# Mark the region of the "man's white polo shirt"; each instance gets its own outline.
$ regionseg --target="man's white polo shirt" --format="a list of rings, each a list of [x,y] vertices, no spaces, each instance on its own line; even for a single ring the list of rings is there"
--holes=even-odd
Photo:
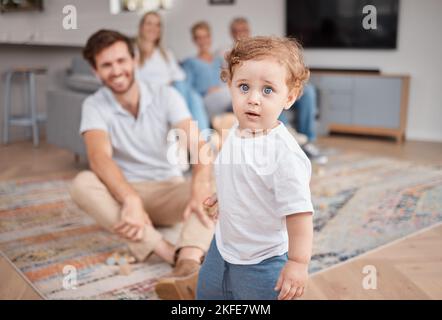
[[[144,83],[137,81],[140,91],[139,113],[136,119],[118,103],[110,89],[103,87],[85,100],[83,104],[80,134],[90,130],[102,130],[108,133],[112,146],[113,152],[112,157],[122,171],[128,181],[135,182],[149,180],[159,181],[182,175],[180,168],[175,164],[170,163],[167,158],[168,143],[167,136],[172,126],[186,119],[191,117],[184,100],[176,90],[171,87]]]

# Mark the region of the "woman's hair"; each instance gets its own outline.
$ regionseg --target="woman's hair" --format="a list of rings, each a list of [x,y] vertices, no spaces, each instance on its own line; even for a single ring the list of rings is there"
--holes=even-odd
[[[296,88],[299,97],[302,93],[303,88],[309,77],[309,70],[305,65],[303,60],[302,47],[295,39],[291,38],[269,37],[258,36],[239,40],[235,44],[233,48],[230,52],[226,53],[225,58],[227,65],[221,72],[221,79],[226,82],[231,82],[235,68],[245,61],[252,60],[258,60],[269,57],[274,59],[286,67],[287,75],[286,83],[290,91]]]
[[[209,34],[211,33],[211,29],[209,24],[205,21],[201,21],[194,24],[191,29],[192,38],[195,39],[195,36],[196,30],[201,29],[202,29],[206,30]]]
[[[96,70],[96,65],[95,58],[101,51],[109,47],[118,42],[122,42],[126,44],[131,57],[134,58],[135,54],[134,48],[132,42],[128,37],[118,31],[102,29],[90,36],[83,50],[83,56],[90,64]]]
[[[160,21],[160,26],[162,29],[162,21],[161,17],[159,13],[155,11],[149,11],[144,14],[139,23],[138,34],[137,39],[136,37],[136,42],[139,52],[139,59],[140,65],[141,67],[144,63],[147,57],[142,48],[142,42],[145,41],[143,35],[143,26],[147,17],[151,15],[156,16]],[[166,51],[163,47],[161,43],[161,31],[160,34],[159,38],[155,41],[155,46],[159,49],[162,56],[165,60],[167,63],[169,60]]]

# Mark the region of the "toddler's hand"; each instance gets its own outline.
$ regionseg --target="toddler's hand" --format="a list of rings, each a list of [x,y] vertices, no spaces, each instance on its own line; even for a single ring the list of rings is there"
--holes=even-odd
[[[280,291],[278,298],[278,300],[290,300],[301,297],[303,295],[305,286],[306,286],[308,278],[308,264],[300,263],[292,260],[288,260],[281,272],[276,285],[275,291]]]
[[[218,210],[217,195],[216,193],[206,199],[203,203],[203,205],[208,215],[214,220],[216,220],[218,217]]]

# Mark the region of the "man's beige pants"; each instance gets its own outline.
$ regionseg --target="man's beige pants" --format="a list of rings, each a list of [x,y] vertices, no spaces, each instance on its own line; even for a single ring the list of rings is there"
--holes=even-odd
[[[162,238],[162,234],[156,230],[155,226],[160,227],[171,226],[183,220],[184,210],[190,198],[191,192],[191,182],[179,177],[165,181],[144,181],[131,184],[143,201],[144,207],[154,226],[145,225],[143,240],[138,242],[126,241],[131,251],[138,260],[142,261],[151,253]],[[117,202],[100,179],[91,171],[82,171],[74,179],[70,188],[71,197],[78,206],[96,220],[98,224],[112,232],[113,227],[121,220],[121,204]],[[213,228],[209,228],[203,225],[195,214],[191,215],[185,222],[176,246],[177,250],[184,247],[197,247],[207,253],[213,234]]]

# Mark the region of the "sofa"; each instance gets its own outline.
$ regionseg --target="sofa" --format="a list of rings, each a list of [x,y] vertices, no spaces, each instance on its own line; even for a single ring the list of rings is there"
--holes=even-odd
[[[84,143],[82,138],[79,133],[79,129],[81,118],[81,114],[82,104],[85,98],[94,92],[101,86],[101,82],[94,74],[88,62],[79,56],[73,59],[68,70],[62,72],[61,77],[61,88],[48,90],[47,95],[47,111],[46,134],[47,142],[75,153],[76,157],[86,155]]]

